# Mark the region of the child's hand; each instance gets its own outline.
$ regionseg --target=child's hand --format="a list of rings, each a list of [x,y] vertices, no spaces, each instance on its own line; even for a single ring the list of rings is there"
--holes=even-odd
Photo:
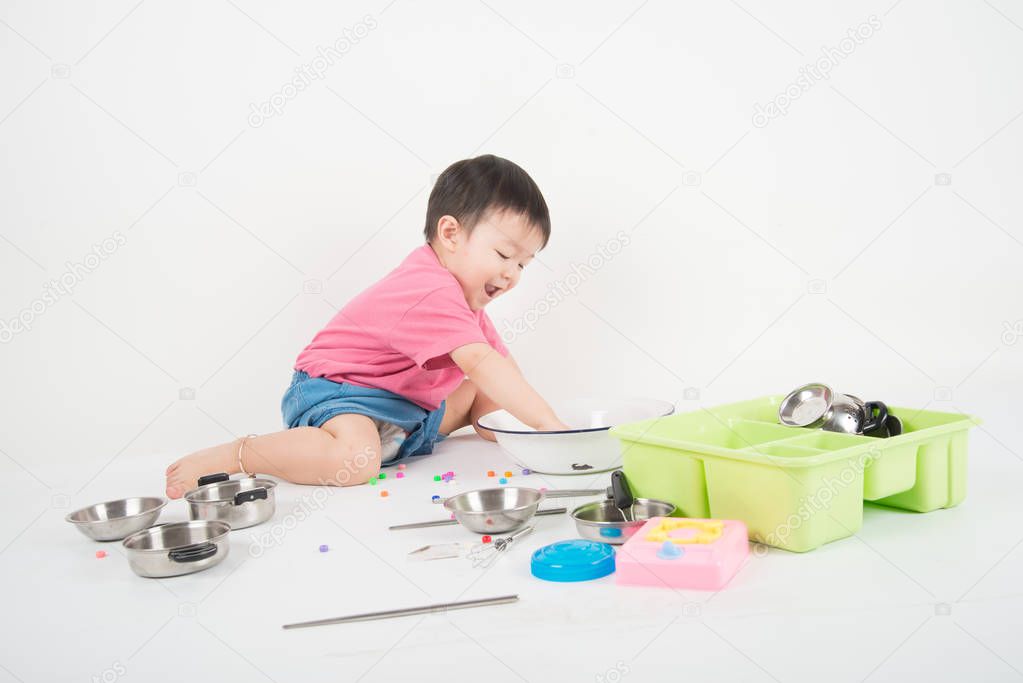
[[[555,416],[555,419],[550,421],[546,421],[538,426],[536,431],[568,431],[573,429],[570,426],[564,423]]]
[[[478,342],[459,347],[449,353],[452,359],[480,391],[530,428],[541,431],[555,431],[570,429],[556,415],[549,405],[528,383],[513,361],[494,350],[489,344]]]

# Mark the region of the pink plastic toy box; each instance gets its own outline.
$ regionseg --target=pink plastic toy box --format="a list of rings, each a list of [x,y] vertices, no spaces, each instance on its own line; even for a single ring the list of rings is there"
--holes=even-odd
[[[656,517],[651,519],[620,547],[616,559],[616,583],[620,585],[656,586],[700,590],[718,590],[724,587],[741,567],[749,551],[747,528],[742,521],[664,517]]]

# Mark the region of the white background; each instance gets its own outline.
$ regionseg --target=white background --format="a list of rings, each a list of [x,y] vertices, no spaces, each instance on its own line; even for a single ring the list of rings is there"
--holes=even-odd
[[[1,2],[0,10],[0,331],[0,469],[7,483],[0,522],[0,568],[7,611],[0,643],[0,679],[35,681],[186,676],[287,680],[431,678],[532,680],[657,680],[672,678],[886,680],[912,675],[1006,681],[1021,678],[1018,495],[1023,480],[1017,393],[1023,375],[1023,194],[1022,8],[1005,0],[764,3],[584,2],[305,3],[128,1],[124,2]],[[458,535],[457,530],[392,538],[384,526],[428,516],[432,473],[454,468],[468,485],[509,462],[496,447],[460,438],[416,466],[385,508],[373,490],[336,492],[325,509],[258,560],[240,539],[228,563],[202,575],[156,583],[134,578],[114,545],[105,561],[61,520],[66,511],[104,499],[162,493],[164,466],[186,452],[242,434],[274,430],[295,355],[336,309],[419,245],[428,191],[436,174],[454,160],[485,152],[509,157],[531,172],[551,205],[554,235],[517,290],[491,306],[496,324],[532,321],[509,345],[530,379],[552,400],[593,393],[648,395],[676,401],[680,411],[787,390],[811,379],[891,404],[977,414],[985,423],[972,431],[969,498],[960,508],[918,516],[869,507],[861,534],[802,556],[775,551],[750,563],[733,586],[714,598],[615,591],[611,580],[573,588],[537,584],[524,567],[525,548],[470,589],[469,596],[519,591],[524,602],[488,611],[282,635],[283,621],[430,602],[462,594],[479,572],[401,564],[413,546]],[[250,125],[250,105],[268,100],[304,66],[360,22],[374,25],[342,58],[259,126]],[[753,126],[754,107],[768,103],[873,14],[881,26],[763,127]],[[116,234],[125,242],[75,279],[74,292],[43,301],[44,288]],[[567,278],[622,230],[630,244],[580,282]],[[537,531],[529,546],[573,535],[567,518]],[[551,286],[578,284],[554,307],[538,305]],[[282,486],[279,516],[311,490]],[[330,539],[329,555],[308,552]]]

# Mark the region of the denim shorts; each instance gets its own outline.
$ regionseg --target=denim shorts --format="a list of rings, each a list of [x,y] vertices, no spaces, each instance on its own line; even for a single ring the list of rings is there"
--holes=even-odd
[[[281,406],[284,423],[287,428],[306,426],[319,427],[335,416],[343,414],[358,414],[367,416],[376,421],[395,425],[408,433],[396,454],[381,465],[390,467],[410,457],[431,454],[435,444],[446,437],[438,432],[445,410],[445,401],[435,410],[429,411],[396,394],[385,390],[363,387],[347,383],[339,383],[323,378],[313,378],[303,371],[295,371],[290,386],[284,395]]]

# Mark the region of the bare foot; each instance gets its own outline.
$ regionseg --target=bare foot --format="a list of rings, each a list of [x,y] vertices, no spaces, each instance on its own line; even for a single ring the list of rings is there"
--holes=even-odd
[[[173,499],[181,498],[186,492],[196,487],[200,477],[210,474],[225,472],[229,474],[238,473],[238,469],[236,456],[237,450],[237,442],[217,446],[201,450],[184,457],[169,466],[166,472],[166,494],[168,498]]]

